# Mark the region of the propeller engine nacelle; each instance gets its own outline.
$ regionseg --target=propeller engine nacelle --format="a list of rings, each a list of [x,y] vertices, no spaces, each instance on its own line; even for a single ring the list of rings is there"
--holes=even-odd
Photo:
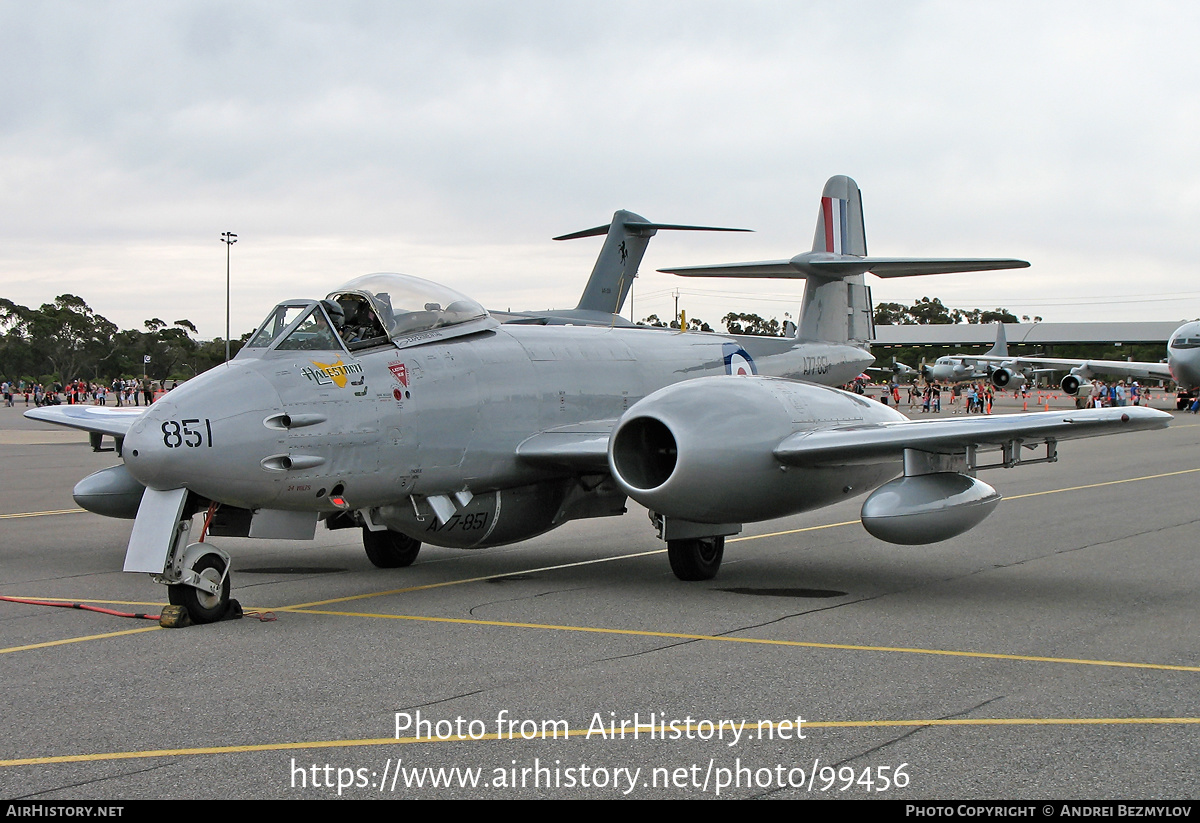
[[[1021,372],[1005,367],[999,367],[992,371],[990,378],[993,385],[998,388],[1005,388],[1011,385],[1020,386],[1025,380],[1025,376]]]
[[[1061,389],[1068,395],[1075,396],[1079,395],[1081,391],[1085,393],[1090,391],[1091,383],[1083,376],[1074,373],[1070,373],[1064,376],[1060,384]]]

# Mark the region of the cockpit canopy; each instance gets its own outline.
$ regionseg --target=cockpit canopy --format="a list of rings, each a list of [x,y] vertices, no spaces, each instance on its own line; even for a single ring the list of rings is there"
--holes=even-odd
[[[374,332],[393,339],[420,332],[453,326],[488,317],[488,313],[479,303],[448,287],[416,277],[394,273],[374,273],[355,278],[329,294],[327,299],[336,301],[345,313],[347,327],[360,326],[364,335]]]
[[[246,345],[245,349],[302,350],[354,350],[392,342],[402,347],[433,339],[444,339],[496,327],[497,323],[479,303],[452,289],[417,277],[394,273],[374,273],[355,278],[329,294],[324,301],[304,300],[287,301],[276,306]]]

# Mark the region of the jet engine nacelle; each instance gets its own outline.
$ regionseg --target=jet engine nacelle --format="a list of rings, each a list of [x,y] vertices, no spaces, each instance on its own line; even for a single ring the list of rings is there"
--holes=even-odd
[[[774,378],[737,376],[718,376],[685,381],[656,391],[631,407],[618,421],[609,442],[609,463],[614,479],[623,492],[647,508],[671,518],[709,524],[740,523],[772,519],[816,508],[869,490],[897,474],[902,468],[899,456],[871,463],[805,467],[782,464],[772,453],[782,440],[795,432],[825,427],[832,421],[841,424],[905,421],[905,417],[880,403],[834,389]]]
[[[999,367],[992,371],[991,376],[991,381],[994,386],[998,388],[1003,388],[1013,385],[1020,385],[1024,382],[1025,378],[1021,372],[1005,367]]]
[[[1081,375],[1070,373],[1064,376],[1060,384],[1061,389],[1067,394],[1073,396],[1078,395],[1081,391],[1086,392],[1090,391],[1091,383]]]
[[[945,540],[967,531],[987,517],[1000,501],[1001,496],[994,488],[975,478],[952,472],[941,472],[923,475],[902,477],[885,484],[870,495],[862,506],[861,519],[864,526],[873,536],[891,543],[906,545],[928,544]]]

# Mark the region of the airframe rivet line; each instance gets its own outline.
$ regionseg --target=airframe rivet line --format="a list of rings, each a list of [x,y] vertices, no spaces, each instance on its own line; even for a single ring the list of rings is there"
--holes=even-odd
[[[593,736],[608,743],[607,738],[582,727],[565,733],[548,730],[526,738],[486,734],[468,740],[427,738],[376,738],[202,747],[52,756],[0,760],[0,767],[5,767],[199,755],[233,754],[255,752],[399,745],[496,741],[527,742],[534,740],[552,740],[573,737],[591,741]],[[1142,718],[974,718],[907,720],[823,721],[804,721],[805,729],[840,728],[1011,726],[1044,725],[1167,725],[1200,724],[1200,717],[1146,717]]]
[[[160,630],[162,626],[148,626],[142,628],[57,640],[0,649],[0,654],[44,648],[80,642],[102,639]]]
[[[329,610],[295,609],[297,613],[402,620],[411,621],[587,633],[704,641],[709,641],[821,649],[881,652],[977,658],[1029,662],[1038,662],[1190,672],[1200,672],[1200,666],[1191,666],[1038,656],[907,647],[874,646],[682,633],[580,626],[545,624],[375,613],[342,612]]]

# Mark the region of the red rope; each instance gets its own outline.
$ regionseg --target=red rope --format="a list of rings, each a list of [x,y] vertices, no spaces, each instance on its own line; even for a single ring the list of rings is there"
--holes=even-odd
[[[146,619],[157,621],[161,618],[159,614],[133,613],[127,613],[80,603],[72,603],[43,601],[3,596],[0,596],[0,600],[24,604],[46,606],[92,611],[119,617]]]

